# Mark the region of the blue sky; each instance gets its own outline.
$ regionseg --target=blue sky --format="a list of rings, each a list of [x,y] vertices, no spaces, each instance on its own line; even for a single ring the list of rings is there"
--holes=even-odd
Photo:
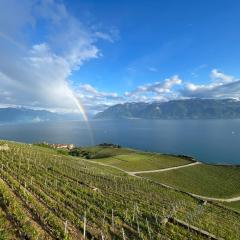
[[[0,5],[0,106],[21,106],[48,109],[58,111],[76,111],[76,100],[88,112],[94,113],[114,104],[135,101],[163,101],[196,97],[205,98],[239,98],[240,88],[239,76],[240,40],[240,2],[236,0],[231,1],[223,0],[199,1],[181,0],[132,1],[82,0],[21,0],[21,6],[17,0],[1,0]]]
[[[118,91],[119,88],[124,91],[123,87],[133,87],[168,77],[172,75],[177,74],[190,81],[199,82],[204,82],[209,80],[209,72],[214,68],[218,68],[236,75],[238,74],[237,66],[240,52],[239,40],[240,34],[237,26],[240,22],[240,18],[239,14],[240,4],[236,1],[229,4],[229,1],[178,1],[151,1],[151,5],[148,1],[84,1],[92,3],[84,5],[96,22],[101,22],[103,26],[114,27],[119,30],[119,39],[110,45],[104,43],[101,47],[103,53],[103,57],[91,64],[86,64],[79,73],[77,77],[85,79],[101,88],[107,87],[114,91]],[[105,80],[95,81],[92,75],[93,70],[96,74],[96,78],[101,77]],[[198,71],[193,77],[192,73]],[[201,77],[195,78],[200,73]],[[205,69],[200,66],[206,65]],[[106,79],[108,85],[104,84]],[[151,69],[157,71],[148,71]]]

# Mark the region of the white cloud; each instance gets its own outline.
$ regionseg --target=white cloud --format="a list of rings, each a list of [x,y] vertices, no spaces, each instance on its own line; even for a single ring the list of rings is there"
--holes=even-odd
[[[232,76],[227,75],[217,70],[213,69],[210,74],[211,80],[208,84],[203,84],[185,83],[176,75],[159,82],[151,83],[140,86],[130,92],[126,92],[123,96],[116,93],[108,93],[99,91],[92,86],[87,84],[80,85],[79,90],[79,96],[88,107],[95,112],[103,110],[107,107],[118,103],[131,102],[141,102],[164,101],[181,99],[188,98],[232,98],[239,99],[240,93],[240,80]]]
[[[40,0],[38,4],[35,4],[35,10],[39,16],[40,16],[46,19],[50,19],[54,24],[55,25],[60,24],[64,21],[69,21],[68,18],[72,16],[68,13],[68,12],[64,4],[60,2],[56,2],[55,0]]]
[[[150,93],[157,95],[167,95],[171,94],[172,90],[175,85],[179,85],[183,82],[182,81],[177,75],[175,75],[170,78],[166,79],[165,80],[161,82],[157,82],[140,86],[138,87],[134,90],[130,92],[126,92],[125,95],[127,97],[133,97],[137,95],[143,94]]]
[[[97,45],[98,39],[114,42],[119,36],[118,30],[113,28],[106,32],[91,26],[85,25],[69,13],[63,3],[52,0],[22,0],[20,5],[17,0],[2,0],[0,6],[0,106],[21,106],[49,109],[63,111],[75,109],[75,96],[90,111],[94,112],[120,102],[141,101],[147,102],[152,101],[165,101],[173,99],[197,97],[204,98],[239,98],[240,94],[240,80],[231,75],[227,75],[217,69],[213,69],[210,74],[211,82],[203,84],[185,83],[176,75],[159,82],[151,83],[140,86],[133,90],[122,95],[112,92],[101,91],[88,84],[82,84],[77,87],[69,82],[69,77],[87,61],[101,56],[101,52]],[[37,31],[39,26],[39,22],[46,22],[45,31],[40,40],[32,42],[34,38],[28,39],[28,35]],[[129,73],[135,74],[136,70],[132,68],[128,68]],[[155,72],[158,70],[150,66],[147,70]],[[197,68],[196,71],[207,66],[203,65]],[[12,17],[13,12],[17,13]]]
[[[106,92],[100,91],[95,88],[89,84],[82,84],[74,89],[76,97],[79,98],[84,105],[87,109],[89,111],[93,113],[102,110],[107,107],[116,104],[120,102],[125,102],[125,99],[121,96],[114,92]]]
[[[181,92],[182,96],[193,98],[191,97],[204,98],[239,98],[240,92],[240,80],[236,78],[233,76],[227,75],[221,72],[216,69],[213,69],[210,74],[210,76],[212,80],[210,83],[206,84],[200,84],[186,83],[184,87]]]
[[[113,43],[114,41],[111,35],[109,34],[98,31],[96,33],[95,31],[95,36],[100,39],[106,40]]]
[[[233,76],[227,75],[221,72],[216,69],[214,69],[212,70],[210,75],[214,82],[215,81],[219,83],[227,83],[232,82],[236,79]]]
[[[7,35],[12,38],[16,36],[20,38],[22,37],[22,33],[21,31],[23,27],[24,26],[29,25],[33,25],[35,21],[31,13],[33,6],[36,1],[35,0],[31,1],[27,0],[21,0],[21,4],[19,4],[19,1],[13,0],[1,0],[0,3],[0,25],[1,33]]]
[[[19,58],[15,60],[14,69],[10,68],[0,74],[1,89],[9,93],[9,99],[0,99],[3,102],[15,105],[21,105],[33,107],[52,108],[65,108],[74,107],[72,99],[69,96],[70,89],[66,80],[71,72],[71,65],[62,57],[58,56],[51,51],[47,44],[41,44],[33,46],[24,58],[23,57],[15,56]]]
[[[79,86],[79,90],[82,92],[87,93],[85,94],[90,94],[95,97],[103,97],[114,98],[118,98],[118,94],[113,92],[114,93],[105,92],[101,92],[96,89],[90,85],[88,84],[82,84]]]
[[[95,31],[93,33],[90,27],[85,25],[69,13],[63,4],[53,0],[42,0],[38,1],[24,0],[19,4],[17,0],[0,1],[0,49],[1,53],[0,58],[0,103],[6,105],[20,105],[29,107],[42,108],[65,111],[76,107],[73,98],[77,93],[73,93],[73,88],[69,82],[69,78],[73,72],[79,68],[83,63],[91,59],[100,57],[101,53],[96,44],[97,39],[108,36],[102,32],[96,36]],[[25,28],[31,33],[35,31],[38,26],[38,22],[46,21],[46,33],[40,41],[32,45],[28,43],[27,36],[21,31]],[[12,12],[17,12],[16,16],[12,17]]]

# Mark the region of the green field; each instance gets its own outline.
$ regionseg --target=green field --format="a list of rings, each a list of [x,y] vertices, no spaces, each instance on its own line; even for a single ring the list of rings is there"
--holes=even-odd
[[[85,239],[164,239],[194,239],[208,239],[197,232],[188,229],[173,222],[162,224],[162,220],[168,217],[176,218],[224,239],[239,239],[240,233],[240,215],[232,211],[210,203],[203,205],[201,200],[197,199],[176,191],[167,189],[161,186],[146,180],[133,177],[110,167],[103,166],[82,158],[62,155],[54,150],[25,144],[7,142],[9,150],[0,152],[0,239],[83,239],[85,234]]]
[[[202,165],[198,165],[180,169],[173,170],[165,172],[153,173],[141,174],[141,176],[151,179],[155,181],[169,185],[188,192],[200,195],[209,197],[222,198],[227,198],[240,196],[240,167],[223,166],[219,166],[200,164]]]
[[[174,156],[154,153],[138,152],[128,149],[110,149],[104,148],[102,149],[98,148],[99,151],[91,158],[94,160],[106,164],[117,167],[126,171],[138,171],[151,170],[167,168],[177,166],[188,164],[192,162],[190,160]]]
[[[225,205],[234,209],[238,211],[239,211],[240,214],[240,201],[235,201],[237,202],[224,203]]]
[[[129,154],[134,153],[138,152],[137,151],[133,149],[123,148],[104,147],[101,146],[96,146],[92,147],[84,147],[78,148],[82,151],[88,153],[89,158],[92,159],[97,159],[111,157],[115,156]]]
[[[97,159],[97,161],[117,167],[122,169],[126,171],[138,171],[151,170],[160,169],[189,164],[190,162],[189,160],[175,157],[166,155],[154,154],[132,153],[133,154],[121,155],[120,155],[113,157]]]

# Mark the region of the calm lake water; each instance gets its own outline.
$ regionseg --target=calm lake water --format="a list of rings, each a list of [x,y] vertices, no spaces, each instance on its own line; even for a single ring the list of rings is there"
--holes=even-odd
[[[0,126],[0,138],[5,139],[30,143],[35,142],[46,141],[52,143],[73,143],[79,146],[93,145],[105,142],[119,144],[123,146],[149,151],[178,154],[190,155],[201,161],[211,163],[219,163],[240,164],[240,120],[126,120],[112,121],[90,121],[89,124],[80,121],[68,122],[46,122],[10,125],[4,125]]]

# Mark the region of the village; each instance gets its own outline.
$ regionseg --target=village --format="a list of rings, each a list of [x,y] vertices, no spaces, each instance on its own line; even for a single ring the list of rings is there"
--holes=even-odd
[[[59,143],[55,144],[51,144],[46,142],[43,142],[42,144],[51,148],[58,149],[67,150],[71,150],[76,146],[73,144],[57,144]]]

